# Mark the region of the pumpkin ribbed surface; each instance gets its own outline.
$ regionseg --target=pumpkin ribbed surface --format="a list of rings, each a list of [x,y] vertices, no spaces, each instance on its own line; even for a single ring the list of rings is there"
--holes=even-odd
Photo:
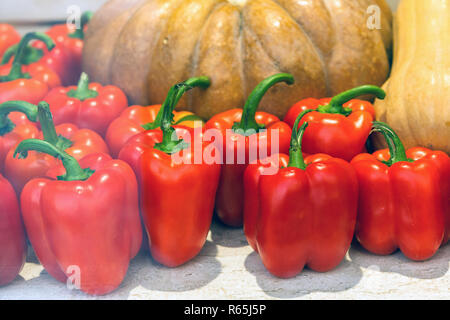
[[[295,86],[278,85],[271,89],[262,101],[260,109],[282,117],[291,105],[304,97],[325,97],[362,84],[381,85],[387,78],[389,71],[388,53],[391,45],[391,13],[384,0],[110,0],[93,17],[87,32],[83,56],[83,68],[94,80],[104,83],[111,83],[124,89],[132,102],[145,105],[162,102],[171,85],[194,76],[205,75],[211,77],[212,85],[207,91],[195,90],[190,93],[180,102],[179,107],[190,110],[205,118],[231,108],[242,107],[249,94],[258,83],[270,75],[281,72],[291,73],[296,79]],[[381,29],[370,30],[367,26],[368,15],[367,8],[376,3],[381,9]]]

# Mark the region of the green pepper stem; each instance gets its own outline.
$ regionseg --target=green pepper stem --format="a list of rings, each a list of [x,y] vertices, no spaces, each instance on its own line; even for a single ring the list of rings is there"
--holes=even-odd
[[[372,127],[372,131],[381,132],[386,140],[389,150],[391,158],[387,163],[389,166],[397,162],[404,161],[409,161],[406,155],[406,152],[404,146],[399,137],[392,128],[385,123],[377,121],[374,121]]]
[[[166,99],[163,104],[159,113],[162,112],[160,120],[160,126],[163,133],[163,139],[161,143],[156,144],[154,148],[168,154],[172,154],[188,147],[189,145],[175,136],[175,130],[172,126],[174,116],[173,112],[176,105],[182,97],[184,93],[196,87],[206,88],[210,86],[210,81],[208,77],[198,77],[189,79],[187,81],[177,84],[170,89]]]
[[[201,76],[188,79],[184,82],[174,86],[170,90],[157,115],[154,122],[141,125],[146,130],[153,130],[161,127],[162,123],[163,114],[168,107],[172,109],[168,111],[172,114],[175,107],[185,92],[195,87],[199,87],[205,89],[209,87],[211,83],[209,78],[205,76]],[[175,90],[175,86],[178,86],[177,94],[174,96]]]
[[[14,112],[20,112],[24,113],[29,120],[33,122],[37,122],[37,106],[27,102],[23,101],[8,101],[0,104],[0,136],[10,132],[15,126],[9,118],[9,113]]]
[[[384,99],[386,95],[385,91],[378,86],[370,85],[365,85],[363,86],[357,87],[344,92],[337,95],[332,99],[328,105],[318,107],[318,111],[324,113],[331,113],[342,114],[347,116],[353,112],[350,108],[344,108],[343,105],[347,102],[360,96],[369,94],[374,95],[379,99]]]
[[[40,60],[43,56],[44,54],[43,50],[35,48],[30,46],[26,46],[23,56],[20,62],[24,65],[29,65]],[[12,57],[16,55],[18,49],[18,45],[17,44],[8,48],[5,52],[3,56],[0,64],[3,65],[7,63],[11,60]]]
[[[44,102],[40,102],[38,105],[38,115],[41,128],[45,141],[55,146],[58,142],[58,137],[53,120],[53,117],[50,110],[48,103]]]
[[[306,169],[306,164],[305,164],[302,152],[302,141],[304,133],[306,129],[309,124],[306,122],[303,123],[299,130],[298,128],[299,124],[302,118],[308,113],[315,110],[305,110],[297,117],[292,130],[291,142],[289,152],[289,160],[288,167],[295,167],[304,170]]]
[[[82,169],[77,160],[62,150],[53,145],[49,142],[37,139],[29,139],[21,142],[17,147],[14,153],[14,159],[18,154],[21,159],[28,157],[28,151],[35,151],[40,152],[51,155],[56,158],[61,159],[63,165],[66,171],[66,174],[58,178],[59,180],[68,181],[83,181],[88,179],[93,173],[93,171],[89,169]]]
[[[49,104],[43,101],[39,103],[37,108],[38,112],[38,116],[42,131],[43,135],[45,141],[51,144],[60,149],[64,150],[68,148],[72,145],[72,142],[64,137],[57,135],[52,114],[50,110]]]
[[[98,96],[98,92],[94,90],[89,89],[89,78],[87,74],[83,72],[80,77],[77,87],[78,88],[74,90],[70,90],[67,94],[68,97],[79,99],[77,100],[83,101],[90,98],[95,98]]]
[[[6,82],[11,81],[22,78],[31,78],[28,74],[22,72],[23,61],[27,52],[27,47],[30,41],[34,40],[38,40],[43,41],[49,51],[54,48],[55,44],[51,38],[47,35],[43,33],[39,32],[30,32],[25,35],[19,43],[17,49],[9,74],[5,76],[0,76],[0,82]]]
[[[0,104],[0,128],[1,126],[1,122],[2,124],[11,112],[20,112],[25,114],[30,121],[35,122],[37,121],[37,106],[33,104],[23,101],[10,101]]]
[[[91,11],[86,11],[81,15],[80,28],[78,28],[72,33],[68,34],[68,37],[73,38],[84,40],[84,30],[85,26],[89,23],[93,15],[93,12]]]
[[[277,83],[284,82],[289,85],[294,84],[295,80],[291,74],[283,73],[278,74],[274,75],[267,78],[257,85],[249,96],[243,109],[242,116],[240,123],[233,126],[233,130],[241,132],[247,132],[249,129],[253,132],[257,132],[264,128],[264,126],[257,123],[255,117],[257,109],[262,99],[269,89]]]

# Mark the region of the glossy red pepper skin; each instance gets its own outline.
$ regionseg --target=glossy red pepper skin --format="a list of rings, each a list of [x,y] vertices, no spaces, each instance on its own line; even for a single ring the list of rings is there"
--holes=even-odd
[[[175,267],[183,264],[195,257],[203,247],[211,224],[214,207],[214,200],[220,174],[220,164],[177,164],[172,161],[171,155],[154,148],[155,144],[162,142],[163,132],[159,129],[145,131],[130,138],[120,153],[119,158],[129,163],[136,173],[140,182],[140,192],[141,210],[149,239],[149,246],[153,258],[160,263],[169,267]],[[197,133],[201,134],[202,130],[175,126],[178,137],[185,138],[187,134],[194,137]],[[193,157],[194,151],[193,144],[187,149],[183,150],[183,159]],[[199,144],[202,148],[206,146],[199,135]]]
[[[37,49],[42,50],[43,54],[42,58],[36,63],[42,64],[50,69],[56,73],[59,77],[61,81],[61,84],[70,85],[76,83],[76,79],[74,83],[71,74],[70,63],[68,63],[70,60],[70,56],[65,52],[61,46],[57,45],[51,50],[48,50],[43,42],[37,41],[32,44],[32,47]]]
[[[40,101],[41,101],[51,88],[61,86],[61,82],[59,76],[52,70],[42,64],[36,63],[29,66],[24,66],[23,71],[29,74],[32,78],[28,79],[23,78],[5,82],[0,82],[0,104],[8,101],[19,100],[28,102],[36,105]],[[11,65],[0,66],[0,76],[6,76],[11,69]]]
[[[20,34],[15,30],[13,26],[8,24],[0,23],[0,58],[1,58],[6,50],[11,46],[18,43],[20,40]]]
[[[108,145],[111,151],[112,156],[116,157],[129,139],[137,134],[145,131],[143,125],[154,122],[161,108],[161,105],[141,106],[135,105],[129,107],[122,112],[119,117],[112,121],[107,130],[105,138]],[[174,111],[174,121],[175,123],[181,120],[180,125],[194,128],[197,124],[193,121],[182,121],[182,117],[183,118],[194,114],[186,111],[180,111],[178,112]]]
[[[26,159],[18,159],[14,157],[15,146],[10,149],[5,160],[5,175],[14,187],[17,192],[21,191],[27,182],[34,178],[44,176],[48,170],[60,164],[59,160],[47,154],[31,151]],[[88,129],[79,129],[75,124],[62,124],[55,127],[57,134],[71,141],[72,145],[64,150],[69,154],[79,160],[90,154],[99,153],[109,154],[108,147],[100,135],[93,131]],[[43,140],[43,133],[39,132],[37,138]]]
[[[46,31],[46,34],[50,36],[66,55],[65,67],[66,77],[64,77],[65,81],[64,85],[73,85],[77,83],[82,71],[82,52],[84,44],[84,32],[87,28],[87,26],[92,16],[92,12],[84,12],[81,16],[79,30],[76,25],[67,23],[54,25]]]
[[[431,150],[423,148],[413,148],[406,151],[406,156],[415,162],[402,161],[396,162],[391,167],[380,161],[389,161],[390,153],[388,149],[375,152],[373,155],[363,154],[356,156],[351,162],[357,173],[360,185],[360,193],[358,219],[356,231],[356,236],[361,245],[369,251],[376,254],[385,255],[391,254],[399,248],[407,258],[420,261],[431,258],[436,252],[440,246],[448,242],[450,229],[450,207],[449,203],[450,195],[450,159],[444,152]]]
[[[69,85],[76,83],[77,79],[73,80],[73,77],[71,67],[72,64],[71,57],[64,49],[61,45],[57,44],[49,50],[45,42],[39,41],[35,41],[27,47],[28,53],[26,53],[22,59],[23,66],[32,66],[37,63],[46,67],[56,73],[60,79],[62,84]],[[17,52],[17,47],[13,47],[6,51],[2,63],[5,65],[11,65],[13,61],[13,57]]]
[[[117,288],[125,277],[130,260],[135,257],[140,248],[142,240],[142,232],[139,215],[137,187],[136,178],[131,168],[123,161],[115,160],[104,154],[91,154],[80,161],[81,166],[95,171],[86,181],[59,181],[54,178],[65,171],[61,168],[56,168],[48,173],[49,178],[39,178],[31,180],[25,187],[21,196],[21,205],[27,233],[38,258],[48,273],[58,280],[64,282],[73,275],[73,265],[80,271],[80,289],[88,294],[97,295],[107,294]]]
[[[60,87],[50,90],[43,100],[49,103],[55,124],[70,123],[76,124],[80,128],[93,130],[102,136],[104,136],[109,125],[115,119],[128,107],[127,97],[121,89],[113,85],[103,86],[98,83],[90,83],[88,88],[98,94],[93,98],[81,99],[69,96],[68,93],[72,90],[76,90],[77,86]]]
[[[303,150],[308,153],[312,154],[323,153],[349,161],[356,155],[363,151],[370,132],[375,113],[373,105],[366,101],[358,100],[352,100],[344,105],[344,107],[352,108],[352,112],[348,117],[341,114],[332,114],[317,112],[317,111],[306,114],[300,123],[308,122],[310,124],[304,138],[303,145]],[[310,109],[315,109],[320,105],[328,103],[332,99],[310,99],[300,102],[292,107],[283,120],[292,126],[295,119],[301,112]]]
[[[8,49],[1,58],[1,63],[3,68],[7,68],[7,74],[9,71],[7,67],[11,67],[13,63],[19,63],[22,67],[30,69],[43,68],[50,70],[57,76],[60,85],[66,81],[68,71],[66,64],[68,58],[63,50],[48,36],[42,33],[36,32],[32,32],[25,35],[22,39],[19,44],[13,46]],[[54,79],[49,79],[45,81],[52,89],[56,84]],[[31,40],[35,40],[31,44]]]
[[[259,185],[260,179],[265,170],[276,168],[277,171],[281,167],[287,167],[289,160],[289,156],[285,154],[274,154],[269,157],[263,162],[260,160],[254,163],[248,165],[244,173],[244,208],[243,225],[244,233],[249,244],[253,250],[258,251],[256,243],[256,237],[257,231],[256,227],[259,216]],[[269,172],[265,171],[267,175]]]
[[[0,286],[6,285],[14,280],[21,270],[25,262],[26,254],[26,247],[25,234],[19,209],[19,203],[15,191],[7,180],[0,175],[0,254]]]
[[[64,84],[68,85],[72,85],[76,84],[81,74],[82,68],[82,52],[84,44],[84,40],[68,36],[73,33],[76,29],[75,25],[71,24],[60,24],[52,26],[49,30],[45,31],[55,42],[60,49],[64,52],[66,57],[65,64],[65,72],[66,74]]]
[[[256,112],[255,119],[258,124],[263,124],[267,130],[265,132],[257,133],[252,137],[240,135],[231,131],[234,124],[241,121],[242,113],[242,109],[232,109],[216,115],[209,120],[205,126],[205,130],[214,129],[219,130],[223,137],[223,141],[219,142],[221,150],[223,150],[223,166],[216,198],[216,212],[221,221],[230,226],[239,227],[243,225],[244,191],[243,180],[244,172],[248,164],[258,159],[250,159],[249,150],[252,148],[257,149],[259,154],[260,145],[265,147],[266,151],[264,153],[269,157],[274,149],[276,153],[286,153],[289,148],[291,129],[286,123],[280,121],[276,116],[263,112]],[[272,145],[272,135],[275,131],[278,135],[278,148]],[[245,162],[241,164],[238,163],[237,154],[245,154]],[[245,143],[227,143],[227,132],[229,132],[229,141],[238,141],[244,137]],[[227,155],[234,154],[234,160],[232,164],[227,164]]]
[[[314,154],[323,153],[349,161],[355,156],[365,151],[365,146],[371,130],[372,122],[375,118],[375,111],[373,105],[366,101],[355,99],[356,97],[367,94],[374,94],[380,99],[384,99],[385,93],[381,88],[374,86],[361,86],[342,93],[332,98],[317,99],[309,98],[301,101],[296,104],[289,110],[284,119],[292,128],[296,119],[300,114],[304,113],[300,125],[308,121],[309,126],[303,139],[303,151],[310,154]],[[313,112],[307,113],[308,109]]]
[[[344,258],[350,246],[353,237],[356,219],[358,192],[358,183],[356,175],[350,164],[343,160],[321,154],[306,158],[307,166],[305,170],[293,167],[281,168],[276,175],[262,175],[259,180],[258,192],[253,194],[258,198],[249,201],[258,201],[259,209],[255,227],[254,244],[266,268],[277,277],[286,278],[293,277],[302,271],[305,265],[314,271],[324,272],[335,268]]]
[[[27,139],[36,138],[39,134],[39,130],[34,122],[28,120],[26,115],[22,113],[18,112],[11,112],[8,117],[14,125],[14,127],[11,131],[3,132],[0,131],[0,173],[3,172],[5,159],[10,150],[14,147],[21,141]]]

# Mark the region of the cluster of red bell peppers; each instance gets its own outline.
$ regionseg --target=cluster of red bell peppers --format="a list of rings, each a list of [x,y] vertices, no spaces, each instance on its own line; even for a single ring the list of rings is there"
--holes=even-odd
[[[216,115],[204,124],[192,113],[174,111],[182,96],[193,88],[207,89],[211,83],[207,77],[192,78],[171,87],[163,104],[155,106],[129,106],[125,94],[117,87],[91,83],[80,67],[83,32],[90,18],[85,14],[80,30],[67,26],[55,26],[46,33],[28,33],[22,39],[10,28],[0,24],[0,51],[3,55],[0,71],[0,277],[0,285],[8,283],[16,277],[24,263],[27,235],[40,262],[55,279],[66,282],[76,266],[79,271],[80,289],[90,294],[105,294],[117,288],[124,278],[130,261],[140,250],[143,238],[142,223],[145,229],[152,257],[165,266],[176,267],[194,258],[205,244],[214,211],[224,224],[243,228],[248,241],[271,273],[280,277],[295,277],[305,266],[321,272],[335,268],[344,258],[354,236],[369,251],[378,254],[390,254],[399,248],[411,260],[424,260],[433,256],[440,246],[448,242],[450,229],[450,160],[447,154],[422,148],[405,150],[399,138],[389,126],[376,120],[373,105],[356,97],[371,94],[383,100],[385,92],[376,86],[362,86],[326,99],[305,99],[294,105],[282,121],[275,116],[257,109],[266,92],[279,83],[294,84],[294,77],[284,73],[269,77],[256,86],[242,109],[233,109]],[[365,153],[366,144],[372,131],[381,131],[389,148],[371,154]],[[215,162],[191,163],[197,153],[203,154],[206,150],[214,156]],[[208,130],[219,132],[221,138],[216,141],[206,138]],[[200,148],[191,141],[200,141]]]

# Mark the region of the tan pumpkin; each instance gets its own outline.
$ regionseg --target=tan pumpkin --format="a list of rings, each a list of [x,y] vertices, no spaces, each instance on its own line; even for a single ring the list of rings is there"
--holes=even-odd
[[[211,77],[212,85],[207,91],[193,91],[179,104],[180,108],[186,108],[205,118],[231,108],[241,107],[254,87],[265,78],[275,73],[286,72],[293,74],[296,80],[295,86],[275,86],[264,98],[259,109],[283,116],[292,104],[303,98],[329,96],[356,86],[366,84],[381,85],[387,78],[389,71],[388,53],[391,45],[391,12],[385,0],[110,0],[94,16],[87,31],[83,55],[83,69],[96,81],[117,85],[125,90],[132,102],[145,105],[162,102],[170,86],[193,76],[205,75]],[[367,22],[370,17],[368,7],[376,3],[381,10],[381,29],[368,29]]]
[[[421,146],[445,151],[450,154],[450,0],[402,0],[399,5],[394,22],[394,57],[392,73],[390,78],[384,86],[387,96],[385,100],[376,100],[375,107],[378,120],[388,123],[399,135],[406,147]],[[382,139],[378,136],[377,145],[381,146]]]

